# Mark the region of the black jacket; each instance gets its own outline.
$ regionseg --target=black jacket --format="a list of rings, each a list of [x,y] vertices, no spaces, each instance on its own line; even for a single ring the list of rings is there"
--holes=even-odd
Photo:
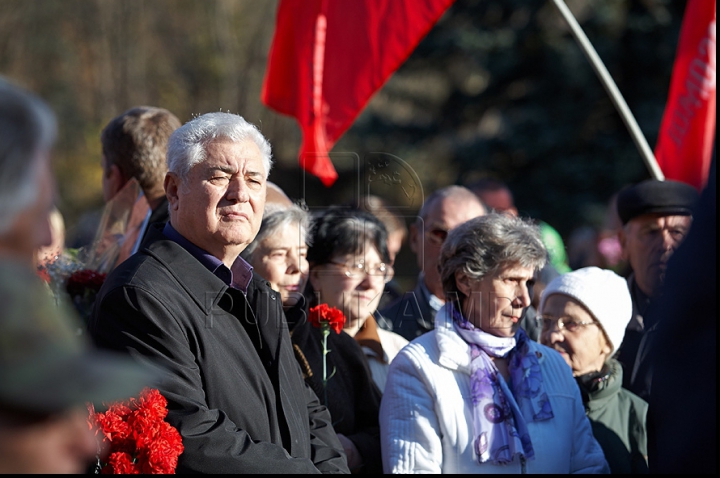
[[[374,381],[363,351],[355,339],[343,331],[339,335],[331,330],[328,337],[327,372],[327,402],[335,431],[344,435],[354,443],[363,459],[363,467],[357,472],[369,474],[382,473],[379,420],[381,393]],[[322,334],[319,328],[313,327],[309,322],[301,321],[292,330],[292,342],[296,347],[296,356],[301,365],[306,382],[311,386],[321,401],[325,402],[325,396],[322,377]]]
[[[89,327],[92,338],[101,347],[128,351],[140,360],[158,364],[170,372],[168,380],[158,388],[168,400],[168,422],[180,431],[185,449],[179,460],[177,472],[228,473],[286,473],[349,472],[341,445],[331,425],[328,411],[304,382],[293,352],[279,297],[264,280],[254,277],[249,286],[247,295],[226,285],[183,248],[161,234],[161,226],[155,226],[149,234],[149,245],[125,261],[109,275],[98,296]]]

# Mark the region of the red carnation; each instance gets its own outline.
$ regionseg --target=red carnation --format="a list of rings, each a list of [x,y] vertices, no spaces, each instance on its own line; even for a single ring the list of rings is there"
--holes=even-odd
[[[339,334],[343,329],[346,319],[342,312],[336,308],[330,307],[326,304],[321,304],[310,309],[310,314],[309,318],[310,322],[314,327],[321,328],[323,322],[327,323],[332,330]]]
[[[167,401],[158,390],[145,388],[138,398],[131,398],[127,401],[112,403],[104,413],[95,413],[94,408],[90,406],[90,424],[99,428],[103,435],[103,441],[109,445],[107,461],[102,465],[101,474],[174,474],[179,455],[184,451],[181,436],[177,430],[163,419],[167,416]]]
[[[346,319],[344,315],[341,311],[326,304],[321,304],[310,309],[309,320],[312,326],[321,329],[322,339],[321,343],[322,349],[322,379],[324,394],[324,404],[327,405],[327,381],[335,374],[334,370],[328,377],[327,370],[327,356],[329,352],[328,345],[328,337],[331,329],[340,334],[344,326]]]

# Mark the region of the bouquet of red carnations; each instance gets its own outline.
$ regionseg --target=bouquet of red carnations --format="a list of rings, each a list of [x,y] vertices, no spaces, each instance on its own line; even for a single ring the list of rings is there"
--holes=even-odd
[[[105,279],[107,274],[86,267],[78,256],[82,251],[67,250],[52,260],[38,266],[38,273],[48,284],[57,303],[66,301],[74,307],[85,325],[87,325],[95,299]]]
[[[94,407],[89,405],[90,412],[89,425],[96,429],[96,433],[102,432],[102,443],[105,449],[101,454],[104,458],[98,457],[97,473],[106,474],[174,474],[178,462],[178,458],[184,449],[180,433],[164,419],[168,413],[167,401],[157,389],[146,388],[141,392],[140,397],[110,404],[106,412],[100,413],[95,412]]]

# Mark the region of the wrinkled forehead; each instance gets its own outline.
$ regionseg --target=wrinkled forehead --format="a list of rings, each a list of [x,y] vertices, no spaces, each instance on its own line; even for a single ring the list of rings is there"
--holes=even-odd
[[[677,226],[688,227],[692,222],[692,216],[688,215],[671,215],[656,213],[647,213],[636,217],[630,220],[629,224],[639,228],[645,226],[653,226],[664,227]]]
[[[241,162],[255,165],[260,168],[264,172],[263,158],[260,150],[253,140],[246,138],[239,140],[234,140],[224,137],[219,137],[210,141],[205,144],[205,160],[201,163],[226,162]]]

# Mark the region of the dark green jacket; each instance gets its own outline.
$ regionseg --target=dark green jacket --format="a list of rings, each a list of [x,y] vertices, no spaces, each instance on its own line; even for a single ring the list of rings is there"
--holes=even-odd
[[[612,473],[648,473],[647,458],[647,443],[646,420],[648,404],[644,400],[622,387],[622,366],[613,358],[606,362],[602,372],[584,375],[576,378],[581,391],[587,415],[591,422],[594,435],[602,448]]]

